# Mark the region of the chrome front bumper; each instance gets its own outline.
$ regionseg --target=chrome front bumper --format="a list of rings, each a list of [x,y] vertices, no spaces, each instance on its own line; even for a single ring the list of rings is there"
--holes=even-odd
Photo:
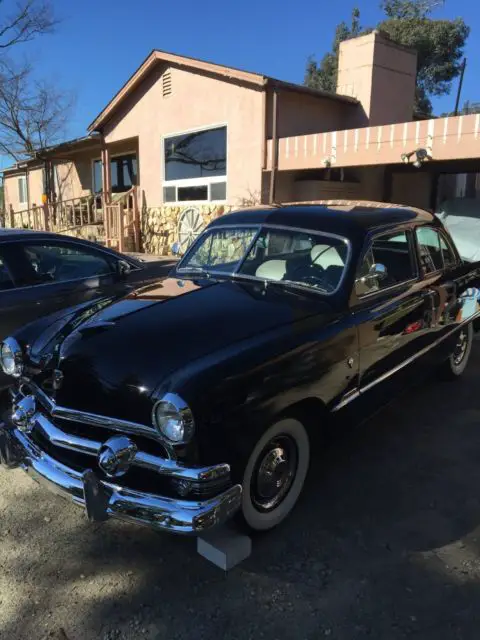
[[[242,490],[240,485],[234,485],[215,497],[202,500],[192,500],[176,499],[129,489],[108,481],[102,480],[91,470],[81,472],[68,467],[56,460],[45,452],[26,434],[9,422],[0,422],[0,463],[7,468],[21,467],[36,481],[51,491],[68,499],[84,508],[90,520],[101,521],[112,517],[179,534],[196,535],[221,524],[230,518],[240,507]],[[173,462],[165,460],[169,464],[168,475],[176,477],[175,470],[171,468]],[[186,468],[179,464],[178,477],[185,477]],[[47,417],[41,416],[44,422]]]

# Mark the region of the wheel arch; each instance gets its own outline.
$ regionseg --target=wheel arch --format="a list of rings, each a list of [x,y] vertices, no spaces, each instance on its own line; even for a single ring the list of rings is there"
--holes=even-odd
[[[312,396],[301,400],[285,407],[275,417],[275,421],[288,417],[296,418],[303,424],[311,440],[316,440],[323,439],[326,434],[332,417],[325,404],[320,398]]]

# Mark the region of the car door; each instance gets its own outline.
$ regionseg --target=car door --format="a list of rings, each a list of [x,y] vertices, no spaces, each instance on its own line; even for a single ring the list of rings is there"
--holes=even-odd
[[[399,373],[421,353],[427,352],[432,340],[431,328],[434,315],[434,304],[433,293],[420,279],[412,229],[405,228],[375,234],[369,240],[359,263],[356,278],[353,311],[359,335],[360,371],[360,394],[365,393],[391,377],[390,384],[401,386],[412,378],[412,371]],[[368,276],[377,271],[381,276]],[[415,367],[415,373],[421,374],[419,367]],[[381,265],[381,270],[372,266]]]
[[[480,294],[480,263],[468,263],[461,260],[449,235],[444,229],[438,226],[425,225],[415,228],[415,235],[418,252],[421,273],[434,301],[435,312],[432,327],[436,360],[441,361],[451,353],[457,331],[460,325],[472,320],[480,314],[479,298]]]
[[[105,252],[68,240],[44,240],[36,241],[30,239],[26,241],[6,243],[3,248],[7,264],[11,265],[15,287],[5,297],[8,301],[2,308],[2,317],[0,327],[1,335],[5,336],[28,322],[63,308],[91,300],[114,291],[119,280],[115,259]]]

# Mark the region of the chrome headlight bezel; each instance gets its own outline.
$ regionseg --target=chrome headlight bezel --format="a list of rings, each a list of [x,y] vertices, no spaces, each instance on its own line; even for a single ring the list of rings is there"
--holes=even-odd
[[[12,337],[8,337],[0,343],[0,364],[2,369],[5,374],[12,377],[19,378],[22,376],[24,368],[24,361],[22,349],[16,339]]]
[[[152,420],[155,427],[163,439],[173,445],[180,445],[189,443],[193,437],[195,430],[195,424],[193,415],[191,410],[187,403],[178,395],[173,393],[167,393],[159,400],[155,404],[152,411]]]

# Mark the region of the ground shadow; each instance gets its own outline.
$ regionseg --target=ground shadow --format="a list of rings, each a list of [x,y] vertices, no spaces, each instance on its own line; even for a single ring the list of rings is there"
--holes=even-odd
[[[255,638],[310,639],[326,637],[343,639],[416,637],[429,639],[478,638],[480,583],[480,394],[476,393],[480,363],[480,349],[477,342],[466,380],[450,384],[430,381],[401,397],[357,431],[335,441],[321,459],[316,459],[305,495],[290,519],[278,530],[255,538],[253,556],[226,576],[196,554],[194,540],[169,537],[119,522],[90,527],[75,508],[44,493],[17,471],[2,477],[1,520],[0,637],[17,640],[53,637],[63,628],[69,640],[150,638]]]

